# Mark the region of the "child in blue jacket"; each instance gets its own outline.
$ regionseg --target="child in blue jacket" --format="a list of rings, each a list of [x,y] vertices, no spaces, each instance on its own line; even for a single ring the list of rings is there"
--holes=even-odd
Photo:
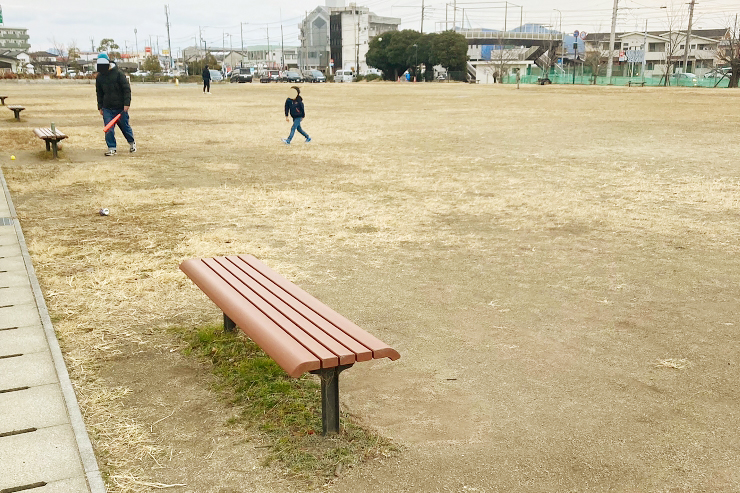
[[[284,110],[285,110],[286,121],[289,121],[289,114],[293,119],[293,123],[288,139],[281,139],[286,145],[290,145],[291,141],[294,136],[296,130],[307,139],[304,141],[307,143],[311,142],[310,136],[302,129],[301,124],[302,121],[305,116],[305,110],[300,93],[300,88],[296,86],[291,87],[296,90],[296,97],[292,99],[290,98],[286,99]]]

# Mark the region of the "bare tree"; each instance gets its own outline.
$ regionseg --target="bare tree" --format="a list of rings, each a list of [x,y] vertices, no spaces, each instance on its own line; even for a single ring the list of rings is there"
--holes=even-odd
[[[719,45],[717,52],[717,58],[722,63],[730,64],[731,70],[730,79],[728,87],[735,88],[739,87],[740,77],[740,26],[736,15],[733,23],[728,22],[729,27],[726,35]]]
[[[513,48],[508,48],[503,45],[503,40],[499,39],[499,46],[493,47],[498,49],[492,50],[491,59],[486,68],[492,73],[494,80],[503,83],[503,79],[508,73],[512,64],[520,60],[521,49]]]
[[[64,44],[59,42],[54,38],[52,38],[51,41],[56,59],[58,64],[62,64],[66,71],[68,67],[68,58],[66,49]]]
[[[597,78],[600,72],[601,68],[607,65],[608,59],[611,53],[608,47],[604,48],[601,42],[597,42],[592,45],[591,49],[587,49],[584,62],[592,71],[592,84],[596,85]]]
[[[545,76],[549,76],[550,69],[556,64],[559,55],[558,51],[562,52],[564,47],[561,39],[551,35],[549,41],[542,47],[546,50],[543,55],[538,59],[543,63],[541,67]],[[561,38],[562,34],[560,34]]]
[[[665,87],[670,84],[670,76],[673,72],[674,67],[679,58],[680,49],[680,45],[682,37],[680,30],[684,24],[686,19],[686,13],[683,2],[669,1],[666,11],[667,19],[667,32],[661,36],[666,40],[665,45],[664,58],[665,56],[664,73],[661,81]]]

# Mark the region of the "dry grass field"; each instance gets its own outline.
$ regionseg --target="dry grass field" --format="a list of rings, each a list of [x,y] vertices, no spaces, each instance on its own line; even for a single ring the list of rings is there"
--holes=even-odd
[[[194,492],[299,491],[305,487],[276,466],[262,467],[264,436],[227,423],[235,412],[214,384],[207,364],[183,353],[184,342],[170,327],[192,328],[219,322],[220,313],[176,267],[189,257],[251,253],[401,352],[401,360],[359,365],[342,375],[342,405],[359,424],[398,444],[397,455],[364,461],[320,488],[327,491],[490,492],[620,491],[627,492],[740,492],[740,193],[740,92],[731,90],[533,86],[363,83],[305,86],[306,128],[314,142],[281,145],[289,127],[281,113],[288,85],[214,85],[211,97],[194,85],[134,85],[131,121],[140,151],[130,156],[119,133],[119,156],[107,158],[92,85],[0,85],[10,102],[28,107],[18,124],[7,110],[0,113],[0,157],[110,492],[170,490]],[[58,163],[48,159],[30,129],[53,122],[70,136]],[[109,218],[96,215],[101,206],[111,209]]]

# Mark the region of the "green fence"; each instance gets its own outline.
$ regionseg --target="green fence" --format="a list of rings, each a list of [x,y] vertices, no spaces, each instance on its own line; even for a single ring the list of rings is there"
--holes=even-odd
[[[729,83],[729,79],[711,78],[698,77],[696,81],[679,79],[678,85],[684,87],[715,87],[727,88]],[[593,81],[591,75],[577,76],[574,78],[572,74],[552,74],[548,77],[553,84],[573,85],[571,84],[584,85],[592,85]],[[621,77],[615,76],[610,79],[606,77],[596,77],[596,85],[604,85],[627,86],[632,82],[632,84],[644,82],[641,77]],[[648,77],[644,79],[645,86],[664,86],[664,80],[659,77]],[[537,75],[527,75],[521,77],[521,84],[538,84],[541,76]],[[510,75],[504,79],[504,83],[511,84],[516,84],[516,75]],[[676,86],[675,80],[671,80],[669,85]]]

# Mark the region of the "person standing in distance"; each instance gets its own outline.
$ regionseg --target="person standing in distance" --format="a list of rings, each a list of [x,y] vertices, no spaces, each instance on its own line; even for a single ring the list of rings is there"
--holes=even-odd
[[[305,116],[305,110],[300,93],[300,88],[296,86],[290,87],[295,90],[297,94],[295,98],[287,98],[285,104],[284,110],[285,110],[286,121],[289,121],[289,114],[293,119],[293,123],[288,139],[281,139],[286,145],[290,145],[292,139],[296,130],[307,139],[304,141],[307,143],[311,142],[310,136],[302,129],[301,124],[302,121]]]
[[[117,124],[130,146],[130,153],[136,152],[136,145],[132,128],[129,123],[129,110],[131,102],[131,89],[127,78],[109,59],[107,54],[101,53],[97,59],[97,66],[96,89],[98,109],[103,118],[105,126],[118,115],[122,115]],[[108,149],[104,156],[114,156],[116,152],[115,125],[105,133],[105,138]]]
[[[202,72],[203,86],[203,92],[209,94],[210,94],[210,85],[211,77],[209,67],[210,66],[206,65],[205,66]]]

